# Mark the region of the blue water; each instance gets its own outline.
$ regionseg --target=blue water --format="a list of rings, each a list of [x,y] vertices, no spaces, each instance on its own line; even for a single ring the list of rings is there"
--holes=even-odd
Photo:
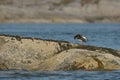
[[[29,71],[24,71],[16,70],[13,70],[9,71],[0,71],[0,80],[120,80],[120,76],[118,75],[120,75],[120,71],[50,71],[52,72],[48,71],[50,72],[44,71],[46,72],[38,71],[33,71],[35,72]]]
[[[68,41],[74,43],[81,43],[78,41],[73,39],[74,35],[78,34],[79,33],[87,37],[89,41],[83,44],[98,46],[101,47],[106,47],[114,49],[120,49],[120,24],[0,24],[0,34],[4,34],[17,35],[27,37],[31,37],[47,39],[59,40],[63,40]],[[0,71],[0,80],[120,80],[120,71],[57,71],[47,72],[37,71],[29,71],[11,70],[9,71]]]
[[[62,40],[68,41],[74,43],[79,43],[79,41],[73,39],[73,36],[79,33],[87,37],[88,38],[88,42],[83,44],[93,45],[102,47],[106,47],[116,49],[120,49],[120,24],[0,24],[0,34],[6,34],[17,35],[31,37],[41,38],[45,39]]]

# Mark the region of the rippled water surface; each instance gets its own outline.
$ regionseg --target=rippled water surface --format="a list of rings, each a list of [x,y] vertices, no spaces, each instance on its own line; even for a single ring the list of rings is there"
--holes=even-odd
[[[75,40],[74,41],[73,36],[79,33],[87,37],[90,40],[86,43],[83,44],[86,44],[98,46],[111,48],[116,49],[120,49],[120,24],[0,24],[0,34],[8,34],[24,36],[30,37],[34,37],[46,39],[61,40],[63,40],[75,43],[79,43],[80,42]]]
[[[47,72],[37,71],[33,71],[35,72],[29,71],[14,70],[10,70],[8,71],[0,71],[0,80],[120,80],[120,76],[118,75],[120,75],[120,71],[55,71],[49,72],[45,71]]]
[[[98,46],[102,47],[106,47],[114,49],[120,49],[120,24],[0,24],[0,34],[7,34],[23,36],[28,37],[33,37],[47,39],[59,40],[63,40],[68,41],[74,43],[81,43],[78,41],[73,39],[73,36],[79,33],[85,36],[89,39],[88,42],[87,42],[83,44]],[[14,70],[11,70],[7,71],[0,71],[0,80],[120,80],[120,71],[56,71],[52,72],[32,71],[26,71]]]

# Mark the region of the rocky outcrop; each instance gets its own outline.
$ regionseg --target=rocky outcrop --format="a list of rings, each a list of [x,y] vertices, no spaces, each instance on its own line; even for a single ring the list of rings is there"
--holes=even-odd
[[[0,68],[1,70],[10,69],[16,69],[35,70],[113,70],[120,69],[120,55],[118,51],[112,49],[99,47],[92,46],[86,45],[74,44],[64,41],[46,40],[35,38],[31,38],[16,36],[4,35],[0,35]]]

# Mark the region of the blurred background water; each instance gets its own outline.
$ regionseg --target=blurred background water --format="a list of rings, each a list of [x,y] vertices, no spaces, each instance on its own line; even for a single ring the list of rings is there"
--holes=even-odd
[[[0,34],[18,35],[20,36],[29,37],[41,38],[45,39],[62,40],[68,41],[74,43],[81,43],[78,41],[73,39],[74,35],[78,34],[78,33],[83,35],[87,37],[89,39],[88,42],[87,42],[83,44],[98,46],[102,47],[106,47],[114,49],[120,49],[120,24],[0,24]],[[7,70],[5,71],[0,71],[0,80],[120,80],[120,71],[34,71],[16,70]]]

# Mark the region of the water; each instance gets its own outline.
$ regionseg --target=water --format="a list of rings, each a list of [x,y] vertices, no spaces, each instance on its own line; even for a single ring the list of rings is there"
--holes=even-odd
[[[98,46],[102,47],[106,47],[116,49],[120,49],[120,24],[0,24],[0,34],[6,34],[17,35],[30,37],[34,37],[46,39],[61,40],[69,41],[70,42],[75,43],[79,43],[79,41],[73,39],[73,36],[79,33],[87,37],[89,41],[87,43],[83,43],[85,44]]]
[[[27,37],[33,37],[47,39],[59,40],[63,40],[68,41],[74,43],[79,43],[79,41],[73,39],[74,35],[75,35],[79,33],[85,36],[89,39],[88,42],[84,43],[84,44],[97,46],[102,47],[106,47],[114,49],[120,49],[120,24],[0,24],[0,34],[6,34],[17,35]],[[16,70],[9,70],[5,71],[0,71],[0,80],[120,80],[120,71],[53,71],[49,72],[45,71],[34,71]]]
[[[120,75],[120,71],[50,71],[52,72],[44,71],[45,72],[41,71],[33,71],[35,72],[29,71],[13,70],[9,70],[11,71],[0,71],[0,80],[120,80],[120,76],[118,75]]]

